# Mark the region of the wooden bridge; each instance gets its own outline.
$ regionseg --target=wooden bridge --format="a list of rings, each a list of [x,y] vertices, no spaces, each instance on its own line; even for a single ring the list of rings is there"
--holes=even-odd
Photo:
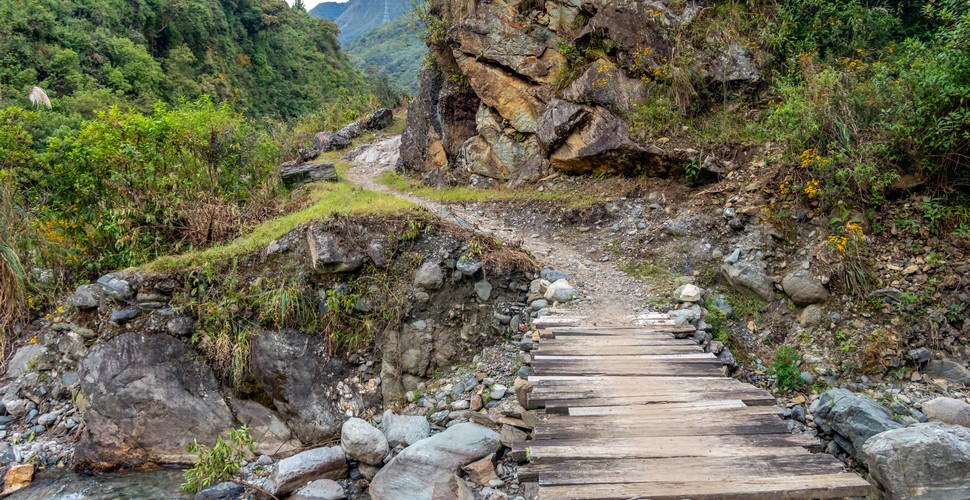
[[[689,336],[695,328],[675,325],[666,315],[653,315],[644,326],[621,328],[584,328],[546,321],[538,326],[538,348],[533,350],[531,406],[545,409],[531,441],[523,443],[522,450],[532,462],[521,473],[538,479],[541,500],[593,499],[799,499],[864,497],[870,493],[870,484],[854,473],[845,471],[843,464],[831,455],[820,453],[817,438],[790,433],[770,393],[727,376],[721,362],[712,354],[704,352]]]

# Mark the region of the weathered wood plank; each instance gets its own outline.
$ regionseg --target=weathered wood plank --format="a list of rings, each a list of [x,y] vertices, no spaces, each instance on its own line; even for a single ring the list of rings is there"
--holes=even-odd
[[[606,439],[595,437],[586,438],[535,440],[525,443],[532,462],[536,464],[582,459],[621,459],[689,457],[740,457],[754,455],[769,455],[792,454],[806,457],[806,449],[819,449],[821,445],[817,439],[804,435],[788,435],[771,434],[767,435],[718,435],[705,437],[702,441],[695,436],[665,436],[645,438]]]
[[[768,393],[767,397],[762,391],[739,391],[712,393],[701,392],[695,393],[678,393],[617,397],[564,399],[558,396],[545,398],[537,396],[530,396],[530,402],[540,406],[544,404],[548,413],[567,413],[569,408],[644,405],[659,403],[680,403],[712,400],[739,399],[749,406],[775,405],[775,398]]]
[[[653,333],[687,333],[696,331],[696,328],[690,325],[676,325],[672,322],[661,324],[652,324],[630,329],[566,328],[548,328],[556,338],[579,336],[622,336],[645,335]]]
[[[630,353],[624,354],[602,355],[590,355],[585,353],[565,354],[547,354],[543,352],[538,352],[533,355],[533,360],[583,360],[594,361],[598,363],[607,363],[615,361],[625,361],[634,362],[638,360],[681,360],[685,361],[700,360],[715,360],[718,358],[712,353],[696,353],[636,354]]]
[[[665,425],[650,425],[630,419],[617,419],[610,417],[603,420],[594,420],[601,417],[564,417],[573,423],[558,421],[554,423],[537,423],[535,442],[543,439],[579,439],[595,437],[609,437],[617,439],[681,436],[706,436],[727,434],[734,435],[776,434],[789,435],[790,433],[783,421],[775,415],[747,415],[743,420],[723,419],[680,421],[673,419]]]
[[[606,375],[629,376],[667,376],[671,375],[694,376],[714,376],[722,374],[721,364],[719,360],[683,360],[663,362],[640,361],[632,362],[623,362],[619,361],[598,363],[594,361],[578,360],[535,360],[532,365],[536,374],[543,375]]]
[[[568,407],[569,416],[604,415],[622,416],[627,415],[666,415],[673,411],[680,411],[687,410],[699,412],[724,410],[740,408],[773,408],[769,406],[749,407],[740,400],[712,400],[708,401],[696,401],[676,403],[660,403],[645,405],[619,406],[577,407]]]
[[[589,356],[632,355],[688,354],[704,352],[697,344],[671,345],[664,343],[657,343],[657,345],[589,345],[578,348],[574,346],[548,345],[544,343],[532,350],[532,354],[553,355],[560,355],[575,354]]]
[[[663,336],[607,337],[584,337],[575,339],[556,339],[540,340],[539,348],[547,347],[552,347],[571,348],[579,351],[587,347],[600,346],[697,346],[697,342],[691,339],[676,339],[668,333]]]
[[[755,477],[716,481],[655,482],[647,484],[599,484],[540,487],[539,498],[543,500],[627,500],[632,498],[657,500],[705,499],[734,500],[777,500],[824,498],[838,498],[867,495],[872,487],[857,475],[849,473],[837,473],[781,477],[767,479]]]

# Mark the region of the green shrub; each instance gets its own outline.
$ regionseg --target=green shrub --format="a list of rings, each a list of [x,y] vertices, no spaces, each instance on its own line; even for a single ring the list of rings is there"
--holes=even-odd
[[[776,378],[777,387],[783,391],[795,390],[805,383],[798,368],[801,358],[796,349],[790,346],[783,346],[777,346],[775,358],[771,363],[769,367],[769,373]]]
[[[244,460],[254,452],[254,440],[249,434],[249,430],[246,426],[236,429],[230,430],[228,440],[223,439],[220,435],[212,448],[196,441],[189,445],[188,452],[197,456],[192,468],[185,470],[183,474],[186,481],[182,485],[182,489],[187,492],[196,493],[215,484],[233,479],[238,472]]]

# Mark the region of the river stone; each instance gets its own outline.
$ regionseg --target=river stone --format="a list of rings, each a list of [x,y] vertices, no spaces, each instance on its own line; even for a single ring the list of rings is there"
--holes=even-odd
[[[431,429],[427,418],[423,416],[412,416],[396,415],[390,410],[386,410],[383,415],[380,425],[382,430],[388,441],[390,447],[404,446],[406,447],[426,438],[430,435]]]
[[[863,445],[868,439],[879,433],[903,427],[902,425],[894,421],[892,411],[864,396],[857,395],[845,389],[831,389],[821,395],[819,406],[814,415],[815,421],[819,428],[828,433],[835,433],[838,445],[859,460]]]
[[[942,422],[948,424],[970,427],[970,405],[964,401],[952,398],[938,397],[922,404],[922,412],[928,420]]]
[[[309,483],[295,492],[289,498],[289,500],[342,500],[348,498],[342,486],[335,481],[328,479],[320,479]]]
[[[828,293],[823,284],[811,274],[809,270],[805,269],[799,269],[783,277],[782,287],[796,305],[803,306],[822,302],[827,298]]]
[[[773,283],[770,277],[756,265],[749,263],[738,263],[733,265],[729,264],[723,264],[721,268],[722,273],[730,285],[739,290],[753,293],[765,300],[770,302],[774,297],[774,290]]]
[[[234,500],[242,497],[245,492],[245,488],[238,484],[230,481],[220,483],[196,493],[194,500]]]
[[[962,426],[949,425],[942,423],[927,423],[888,431],[874,436],[865,443],[863,452],[869,471],[890,498],[906,499],[910,498],[957,499],[970,498],[970,429]]]
[[[550,285],[545,292],[544,297],[547,301],[565,303],[578,297],[578,291],[570,285],[568,281],[564,279],[560,279]]]
[[[86,284],[78,287],[72,299],[73,304],[79,309],[88,309],[97,308],[100,304],[100,296],[94,285]]]
[[[948,360],[932,360],[927,363],[923,372],[935,378],[941,378],[966,385],[970,385],[970,371],[963,364]]]
[[[254,401],[247,400],[231,399],[230,406],[238,421],[249,428],[250,434],[255,441],[254,449],[257,454],[274,455],[287,454],[302,448],[303,444],[294,437],[291,430],[276,412]]]
[[[383,433],[366,421],[357,417],[346,420],[343,425],[341,431],[341,446],[350,457],[360,462],[373,465],[381,464],[389,452],[388,441]]]
[[[492,287],[491,283],[485,280],[476,283],[474,286],[475,291],[479,299],[484,302],[489,300],[491,296],[492,291]]]
[[[501,446],[499,435],[495,431],[473,423],[459,423],[440,433],[422,440],[406,448],[392,460],[375,476],[368,491],[374,500],[429,499],[433,496],[435,489],[443,487],[460,468],[499,450]]]
[[[420,268],[415,271],[414,278],[414,284],[419,287],[430,290],[438,289],[442,286],[444,277],[443,272],[438,263],[434,262],[425,262]]]
[[[297,331],[289,330],[281,332],[263,332],[252,340],[251,353],[251,368],[254,378],[273,400],[273,404],[298,439],[304,443],[319,443],[331,438],[338,432],[345,417],[339,403],[335,389],[337,382],[349,376],[349,368],[340,360],[326,355],[327,348],[321,338],[304,334]]]
[[[312,449],[281,460],[275,467],[264,488],[276,497],[281,497],[314,480],[323,479],[335,480],[345,478],[348,471],[347,463],[343,450],[337,446]]]
[[[232,425],[232,416],[220,393],[218,384],[212,372],[194,350],[169,335],[127,332],[93,346],[80,364],[81,392],[86,400],[85,429],[75,450],[75,461],[80,468],[101,470],[119,467],[132,467],[148,463],[191,463],[193,457],[187,453],[187,447],[195,440],[210,445]]]

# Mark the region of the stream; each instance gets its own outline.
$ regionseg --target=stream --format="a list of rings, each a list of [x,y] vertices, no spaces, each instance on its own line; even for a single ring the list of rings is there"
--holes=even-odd
[[[45,471],[39,472],[33,483],[29,486],[12,494],[8,499],[17,500],[126,500],[132,499],[147,500],[190,499],[194,496],[181,491],[180,486],[183,481],[181,469],[163,468],[154,470],[119,472],[100,475],[82,474],[63,471]]]

